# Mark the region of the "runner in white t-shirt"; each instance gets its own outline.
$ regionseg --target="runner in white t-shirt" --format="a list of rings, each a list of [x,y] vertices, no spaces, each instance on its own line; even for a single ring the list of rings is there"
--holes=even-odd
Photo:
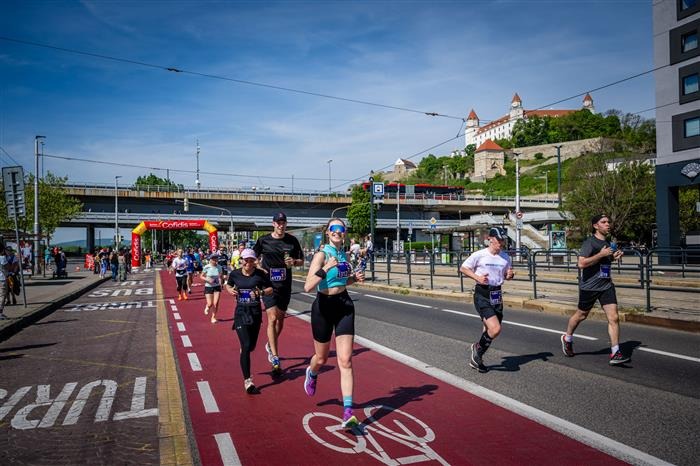
[[[187,292],[188,288],[187,281],[188,274],[187,273],[187,267],[188,263],[184,256],[183,249],[177,249],[177,256],[171,261],[171,270],[174,271],[177,284],[178,300],[187,299]]]
[[[503,318],[503,303],[501,286],[505,280],[511,280],[514,276],[511,260],[507,253],[503,251],[507,237],[506,231],[498,226],[489,230],[489,246],[474,253],[468,257],[460,267],[460,271],[470,278],[474,279],[476,283],[474,291],[474,305],[481,318],[484,325],[483,332],[479,341],[471,345],[471,356],[469,365],[479,372],[487,372],[487,368],[483,363],[483,356],[492,342],[501,333],[501,322]]]

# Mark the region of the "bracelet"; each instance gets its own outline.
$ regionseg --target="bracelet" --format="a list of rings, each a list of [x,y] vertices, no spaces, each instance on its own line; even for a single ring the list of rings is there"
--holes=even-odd
[[[321,278],[321,279],[325,279],[327,275],[327,272],[322,268],[320,268],[320,269],[316,271],[315,275]]]

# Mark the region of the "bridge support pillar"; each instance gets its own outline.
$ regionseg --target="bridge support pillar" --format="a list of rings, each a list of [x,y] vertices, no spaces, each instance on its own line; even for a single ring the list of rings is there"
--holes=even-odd
[[[90,252],[94,251],[95,247],[95,227],[93,226],[89,226],[85,229],[87,230],[86,244],[87,250],[86,252]]]

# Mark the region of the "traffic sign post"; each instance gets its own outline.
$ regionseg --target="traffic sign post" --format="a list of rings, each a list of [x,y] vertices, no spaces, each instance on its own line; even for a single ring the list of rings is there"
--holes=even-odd
[[[8,214],[14,219],[16,243],[18,250],[20,245],[19,239],[18,218],[19,215],[24,216],[26,212],[25,198],[24,193],[24,175],[22,166],[17,166],[13,167],[3,167],[2,172],[5,194],[5,198],[8,209]],[[24,274],[21,266],[19,275],[23,296],[23,304],[25,308],[27,307],[26,294],[26,288],[24,282]]]

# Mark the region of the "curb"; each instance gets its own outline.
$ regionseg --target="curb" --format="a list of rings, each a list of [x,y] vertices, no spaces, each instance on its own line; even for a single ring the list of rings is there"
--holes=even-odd
[[[512,309],[517,308],[562,315],[562,316],[570,316],[577,311],[577,306],[569,302],[545,300],[514,296],[503,296],[504,307]],[[627,312],[623,309],[618,309],[620,321],[684,331],[700,333],[700,322],[644,315],[637,312]],[[369,283],[359,284],[353,285],[367,289],[374,289],[400,295],[410,295],[444,299],[461,302],[470,302],[473,293],[469,291],[462,292],[458,291],[450,292],[408,288]],[[598,309],[592,309],[588,319],[606,321],[607,317],[603,311]]]
[[[98,280],[84,287],[62,296],[56,300],[16,319],[11,323],[0,330],[0,342],[4,341],[17,333],[27,327],[49,315],[64,305],[76,299],[86,292],[92,290],[111,278],[107,277],[106,278]]]

